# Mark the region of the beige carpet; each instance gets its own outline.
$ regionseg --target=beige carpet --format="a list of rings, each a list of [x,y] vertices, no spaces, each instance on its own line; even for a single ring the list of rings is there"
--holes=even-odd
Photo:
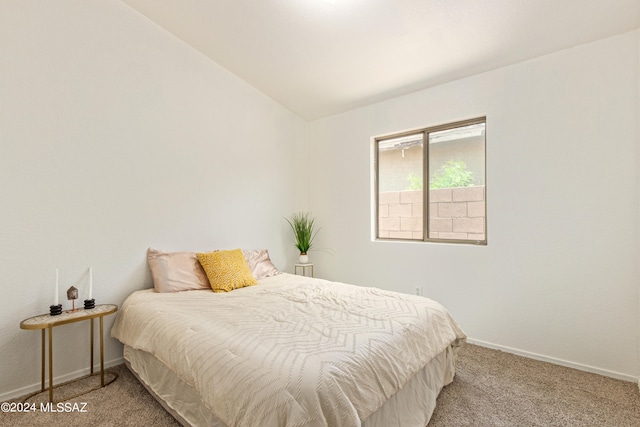
[[[637,384],[620,381],[468,344],[460,353],[457,375],[453,383],[443,389],[429,427],[493,426],[640,426],[640,395]],[[81,409],[82,403],[86,403],[85,413],[43,413],[39,410],[40,402],[45,402],[48,395],[44,393],[30,398],[28,402],[36,402],[36,412],[0,414],[0,426],[49,426],[53,425],[76,426],[151,426],[158,427],[179,425],[148,393],[123,364],[110,370],[120,375],[113,384],[69,401],[72,409]],[[64,393],[73,393],[77,383],[64,390],[56,390],[56,398],[63,397]],[[96,377],[86,381],[99,381]]]
[[[466,344],[458,361],[457,375],[453,383],[445,387],[439,397],[429,427],[478,426],[600,426],[625,427],[640,426],[640,394],[637,383],[627,382],[534,360],[499,351]]]

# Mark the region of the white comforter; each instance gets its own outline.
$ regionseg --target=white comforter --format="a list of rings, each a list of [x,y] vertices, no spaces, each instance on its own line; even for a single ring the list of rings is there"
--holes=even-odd
[[[191,291],[175,293],[157,293],[150,289],[133,293],[124,303],[110,334],[130,347],[151,353],[200,393],[205,404],[218,418],[229,426],[357,426],[394,394],[435,356],[451,345],[457,346],[466,337],[448,312],[438,303],[427,298],[297,276],[284,274],[260,280],[258,285],[229,292]]]

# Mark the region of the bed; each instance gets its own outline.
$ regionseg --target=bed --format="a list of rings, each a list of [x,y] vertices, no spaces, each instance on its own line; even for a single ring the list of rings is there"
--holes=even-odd
[[[255,285],[218,293],[205,289],[182,292],[156,292],[153,288],[134,292],[125,300],[110,334],[124,344],[124,357],[129,368],[174,417],[184,425],[203,426],[404,426],[424,426],[429,422],[440,389],[454,379],[456,352],[466,337],[446,309],[429,298],[281,273],[259,279]]]

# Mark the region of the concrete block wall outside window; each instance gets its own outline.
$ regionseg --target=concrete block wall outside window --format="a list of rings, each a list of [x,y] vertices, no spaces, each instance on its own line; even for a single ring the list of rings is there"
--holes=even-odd
[[[485,240],[485,186],[473,186],[469,187],[434,189],[430,190],[430,237],[444,239]],[[423,239],[423,208],[422,191],[414,190],[412,191],[398,191],[380,192],[379,197],[379,213],[378,234],[379,238],[403,239]]]

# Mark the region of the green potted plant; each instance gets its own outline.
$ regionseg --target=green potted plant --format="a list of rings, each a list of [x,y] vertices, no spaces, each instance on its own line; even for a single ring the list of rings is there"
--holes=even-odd
[[[285,218],[289,224],[293,232],[295,240],[295,244],[294,245],[300,252],[299,262],[305,264],[309,262],[309,259],[307,254],[313,245],[313,241],[318,231],[315,227],[315,220],[308,212],[301,212],[299,213],[294,213],[289,220],[289,218]]]

